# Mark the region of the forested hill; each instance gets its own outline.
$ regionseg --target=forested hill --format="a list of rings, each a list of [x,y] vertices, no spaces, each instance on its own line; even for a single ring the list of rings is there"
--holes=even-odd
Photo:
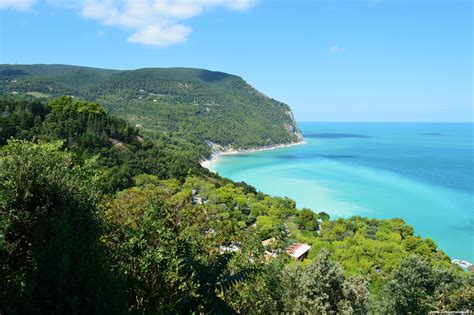
[[[70,95],[77,98],[100,102],[111,114],[123,118],[149,136],[154,137],[164,132],[172,132],[196,144],[205,143],[215,143],[225,148],[247,148],[292,143],[302,139],[289,106],[265,96],[237,76],[224,73],[198,69],[184,68],[150,68],[127,71],[110,70],[62,65],[0,65],[0,94],[25,94],[46,99],[63,95]]]

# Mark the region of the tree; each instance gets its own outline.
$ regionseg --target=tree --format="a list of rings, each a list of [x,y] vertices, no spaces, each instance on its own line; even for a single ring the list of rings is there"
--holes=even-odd
[[[105,110],[101,105],[96,102],[79,101],[75,102],[75,103],[77,110],[77,112],[82,113],[86,113],[96,115],[105,115],[106,111]]]
[[[98,177],[91,163],[76,166],[73,154],[59,150],[63,143],[38,144],[22,141],[12,141],[0,151],[0,234],[2,238],[0,244],[1,270],[0,300],[2,313],[83,313],[112,311],[111,307],[117,300],[112,300],[113,286],[104,267],[103,253],[99,240],[101,227],[96,217],[100,195],[95,181]]]
[[[287,275],[283,280],[285,288],[284,293],[283,300],[285,312],[296,313],[315,313],[320,314],[362,312],[366,309],[366,303],[367,291],[365,283],[359,280],[351,283],[345,279],[342,268],[336,263],[332,262],[329,258],[329,252],[323,248],[315,260],[305,267],[299,266],[289,268]]]
[[[229,241],[219,237],[219,230],[223,228],[218,225],[212,209],[199,211],[200,208],[178,203],[167,203],[161,194],[163,188],[152,185],[142,188],[133,188],[118,193],[117,197],[107,205],[103,215],[108,227],[103,239],[112,256],[111,266],[114,272],[124,278],[128,285],[126,289],[128,310],[133,312],[148,313],[190,313],[195,312],[218,313],[234,313],[233,308],[222,298],[226,293],[231,291],[235,285],[240,284],[260,271],[248,258],[253,248],[248,250],[248,255],[219,251],[219,243]],[[213,233],[209,235],[201,232],[210,230],[209,224],[213,225]],[[214,218],[208,223],[207,216]],[[231,233],[225,233],[228,238]]]
[[[253,314],[257,313],[272,314],[281,314],[283,309],[282,300],[282,279],[285,268],[286,258],[285,256],[276,257],[270,260],[263,259],[263,262],[258,262],[258,257],[253,256],[254,261],[250,263],[248,258],[242,255],[241,260],[248,265],[253,264],[253,270],[258,270],[258,272],[251,273],[247,273],[245,280],[234,284],[232,288],[225,293],[225,299],[238,314]],[[259,269],[255,268],[257,264]]]
[[[434,308],[433,301],[433,297],[435,289],[435,283],[432,274],[432,268],[429,262],[416,256],[410,256],[403,261],[398,269],[395,270],[386,284],[381,294],[379,310],[384,310],[384,312],[402,314],[412,313],[413,314],[425,314]]]
[[[330,219],[329,213],[328,215],[326,212],[320,212],[318,213],[319,217],[323,222],[325,221],[329,221]]]
[[[128,310],[133,312],[158,313],[183,312],[189,300],[196,297],[197,284],[192,273],[185,267],[186,243],[179,235],[178,220],[174,211],[162,201],[158,193],[159,189],[151,185],[143,189],[133,188],[119,193],[116,198],[107,205],[103,215],[108,228],[102,238],[110,253],[111,259],[111,267],[114,273],[124,278],[127,285],[126,294]]]
[[[266,238],[270,237],[271,233],[274,229],[276,225],[274,221],[270,217],[266,216],[258,216],[256,219],[256,225],[259,232],[259,233],[263,239]]]
[[[296,217],[296,222],[299,228],[299,229],[303,230],[314,231],[318,230],[319,226],[318,221],[318,215],[309,209],[303,208],[298,214],[297,219]]]
[[[451,311],[449,310],[463,311],[467,312],[474,309],[474,274],[471,272],[466,272],[459,270],[433,270],[433,276],[436,287],[434,294],[435,296],[435,306],[437,311]]]
[[[138,174],[133,178],[135,183],[135,186],[143,186],[152,184],[155,185],[157,184],[159,180],[157,176],[153,175],[143,174]]]

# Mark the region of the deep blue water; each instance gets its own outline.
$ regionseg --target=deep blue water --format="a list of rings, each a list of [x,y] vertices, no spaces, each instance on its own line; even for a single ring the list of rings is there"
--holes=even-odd
[[[210,167],[220,174],[238,181],[242,180],[269,194],[292,197],[300,207],[309,207],[316,211],[326,211],[334,217],[347,217],[353,215],[381,218],[399,217],[414,226],[417,234],[434,239],[451,257],[474,261],[474,145],[473,140],[474,124],[466,123],[299,123],[307,144],[287,148],[223,156]]]

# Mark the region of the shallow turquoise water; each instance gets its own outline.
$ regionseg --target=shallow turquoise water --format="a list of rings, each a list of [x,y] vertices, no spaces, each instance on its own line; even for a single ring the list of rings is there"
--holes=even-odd
[[[474,261],[474,145],[473,140],[474,124],[408,123],[301,123],[300,127],[305,137],[306,144],[280,149],[223,156],[209,167],[222,175],[238,181],[244,181],[269,194],[292,197],[299,207],[308,207],[316,211],[327,211],[333,217],[346,217],[357,215],[379,218],[399,217],[414,226],[417,234],[434,239],[444,251],[452,257]]]

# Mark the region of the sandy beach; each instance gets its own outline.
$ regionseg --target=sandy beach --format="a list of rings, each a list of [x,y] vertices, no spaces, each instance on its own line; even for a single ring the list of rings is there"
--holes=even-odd
[[[281,144],[256,148],[239,150],[237,149],[231,149],[219,151],[216,151],[212,153],[210,158],[200,162],[201,166],[207,168],[211,171],[214,171],[210,167],[213,163],[217,162],[220,157],[224,155],[230,155],[237,154],[254,152],[270,150],[288,147],[305,144],[305,140],[300,140],[302,141],[286,144]]]

